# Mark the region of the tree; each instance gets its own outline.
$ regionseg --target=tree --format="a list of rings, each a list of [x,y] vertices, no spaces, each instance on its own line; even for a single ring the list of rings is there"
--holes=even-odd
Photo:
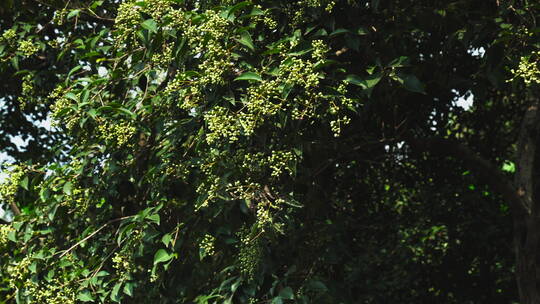
[[[330,1],[324,0],[272,1],[225,1],[146,0],[142,1],[71,1],[3,2],[0,23],[4,29],[0,43],[0,72],[6,80],[1,94],[13,116],[3,116],[2,134],[28,134],[44,149],[24,152],[9,150],[20,162],[0,191],[1,197],[17,215],[12,223],[0,227],[0,294],[6,303],[102,302],[165,303],[478,303],[539,302],[537,268],[536,173],[538,44],[536,20],[540,5],[524,2],[434,1]],[[59,134],[42,138],[33,126],[21,119],[23,111],[53,115]],[[456,106],[457,98],[473,94],[476,103],[469,111]]]

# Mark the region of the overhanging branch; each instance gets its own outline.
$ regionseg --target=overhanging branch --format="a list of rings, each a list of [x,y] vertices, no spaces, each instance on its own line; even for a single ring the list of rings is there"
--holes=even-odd
[[[502,195],[504,199],[508,201],[512,209],[520,213],[524,212],[530,214],[530,208],[526,205],[509,179],[505,176],[494,166],[488,161],[481,157],[469,148],[457,141],[453,140],[438,138],[427,138],[421,139],[411,138],[407,138],[406,141],[414,150],[425,151],[444,156],[452,156],[461,160],[479,179],[483,183],[487,185],[492,189]]]

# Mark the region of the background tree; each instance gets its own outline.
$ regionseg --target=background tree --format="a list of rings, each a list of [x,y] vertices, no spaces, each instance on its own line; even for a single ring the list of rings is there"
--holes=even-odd
[[[0,72],[7,80],[1,88],[5,107],[15,115],[3,116],[2,133],[29,135],[42,150],[6,150],[21,161],[0,191],[1,198],[21,213],[0,231],[0,294],[6,303],[102,302],[219,303],[508,303],[520,299],[522,303],[537,303],[536,252],[535,163],[538,41],[536,21],[539,5],[525,2],[431,1],[395,1],[383,4],[378,1],[218,1],[149,0],[76,2],[72,1],[3,2],[1,15]],[[40,120],[49,110],[60,131],[57,135],[41,137],[41,130],[22,118],[25,110]],[[475,102],[469,111],[455,105],[457,98],[473,94]]]

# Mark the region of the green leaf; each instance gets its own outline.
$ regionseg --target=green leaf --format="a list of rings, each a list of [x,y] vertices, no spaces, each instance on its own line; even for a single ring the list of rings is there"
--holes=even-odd
[[[17,56],[13,56],[11,59],[12,66],[13,66],[15,70],[19,70],[19,57]]]
[[[96,1],[93,1],[90,7],[93,11],[94,10],[98,7],[102,5],[104,1],[100,0]]]
[[[157,264],[169,261],[173,256],[173,255],[168,253],[167,251],[163,249],[160,249],[155,253],[154,258],[154,265],[158,265]]]
[[[316,280],[311,280],[313,281],[308,282],[307,287],[310,291],[311,290],[318,292],[324,292],[328,290],[328,289],[325,284],[320,281]]]
[[[235,39],[243,45],[245,46],[252,51],[256,50],[255,49],[255,45],[254,47],[253,41],[249,32],[245,31],[241,33],[240,38],[241,39]]]
[[[231,7],[227,10],[225,12],[226,15],[223,17],[227,18],[234,17],[234,13],[238,11],[246,6],[250,5],[252,3],[249,1],[244,1],[239,3],[238,3]]]
[[[116,283],[112,290],[110,297],[112,301],[118,302],[120,301],[119,294],[120,289],[122,285],[122,282],[117,282],[119,283]]]
[[[152,214],[146,217],[146,219],[147,219],[153,222],[158,225],[160,225],[160,215],[156,213],[157,214]]]
[[[358,76],[356,75],[351,74],[346,77],[345,81],[351,84],[357,85],[358,86],[362,86],[364,80]]]
[[[516,171],[515,163],[514,163],[510,161],[505,161],[502,167],[502,170],[506,172],[513,173]]]
[[[294,295],[293,290],[289,287],[285,287],[280,291],[279,296],[280,298],[290,300],[294,299]]]
[[[368,32],[365,28],[361,27],[359,27],[356,31],[357,34],[361,36],[363,35],[367,35],[368,33]]]
[[[388,65],[388,66],[393,67],[403,67],[407,65],[408,65],[409,59],[407,56],[401,56],[391,61]]]
[[[88,102],[90,95],[90,91],[85,89],[85,90],[82,91],[80,95],[80,99],[81,103],[85,103]]]
[[[164,235],[163,236],[161,240],[162,242],[165,246],[168,246],[172,239],[172,235],[170,233],[168,233]]]
[[[52,221],[53,220],[55,216],[59,205],[56,205],[52,207],[49,211],[47,215],[50,221]]]
[[[13,242],[17,242],[17,238],[16,231],[9,231],[7,236],[8,240],[12,241]]]
[[[255,81],[262,82],[262,79],[260,75],[256,73],[252,72],[245,72],[233,80],[236,81],[242,80]]]
[[[125,108],[121,107],[115,109],[119,112],[127,115],[133,119],[137,118],[136,117],[136,114]]]
[[[28,267],[28,268],[32,273],[36,273],[37,271],[37,262],[35,261],[31,263]]]
[[[79,99],[78,99],[77,95],[73,94],[75,93],[69,92],[64,95],[65,97],[70,99],[76,102],[78,102]]]
[[[94,299],[89,291],[86,290],[81,292],[77,295],[77,299],[83,302],[90,302],[94,301]]]
[[[283,302],[281,297],[276,297],[272,300],[271,304],[282,304]]]
[[[43,187],[40,191],[39,196],[40,194],[40,200],[41,198],[42,202],[46,202],[50,196],[50,190],[47,188]]]
[[[289,83],[287,83],[280,87],[282,94],[281,92],[281,97],[284,99],[286,99],[292,90],[293,88],[293,84]]]
[[[370,90],[374,88],[382,78],[380,74],[378,73],[369,76],[365,78],[360,78],[359,76],[355,75],[348,75],[345,80],[349,83],[359,86],[366,90]]]
[[[337,29],[328,35],[330,36],[328,37],[334,37],[342,34],[349,33],[351,32],[349,30],[340,28],[341,29]]]
[[[133,296],[134,284],[133,282],[127,282],[124,287],[123,290],[123,292],[127,295],[131,297]]]
[[[103,271],[99,271],[95,276],[96,277],[101,277],[110,275],[110,273],[106,271],[102,270]]]
[[[71,195],[72,193],[73,184],[69,181],[65,183],[63,187],[63,192],[68,195]]]
[[[81,69],[82,69],[82,66],[78,65],[76,66],[69,71],[66,77],[65,85],[66,83],[66,86],[69,82],[72,75]]]
[[[29,180],[28,176],[25,176],[19,183],[19,185],[23,188],[28,191],[29,190],[28,186]]]
[[[231,286],[231,292],[234,293],[235,293],[238,288],[242,282],[242,280],[241,279],[237,279]]]
[[[93,109],[89,109],[87,112],[87,113],[92,119],[96,119],[97,117],[97,110],[92,108]]]
[[[403,80],[403,84],[405,88],[406,89],[412,92],[423,93],[425,94],[425,88],[424,86],[416,76],[412,75],[406,75],[402,78]]]
[[[67,18],[68,20],[74,17],[75,16],[79,16],[81,10],[80,9],[77,9],[70,11],[67,16]]]
[[[155,20],[151,19],[148,19],[141,23],[141,25],[142,27],[148,30],[153,33],[157,33],[157,24]]]

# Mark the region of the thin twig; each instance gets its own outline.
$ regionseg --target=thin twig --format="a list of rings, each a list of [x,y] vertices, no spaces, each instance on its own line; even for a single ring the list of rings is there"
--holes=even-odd
[[[112,223],[123,220],[134,216],[126,216],[124,217],[123,217],[111,220],[103,225],[95,231],[72,246],[66,250],[61,254],[60,254],[59,258],[61,258],[67,254],[75,248],[98,233],[100,231]]]

